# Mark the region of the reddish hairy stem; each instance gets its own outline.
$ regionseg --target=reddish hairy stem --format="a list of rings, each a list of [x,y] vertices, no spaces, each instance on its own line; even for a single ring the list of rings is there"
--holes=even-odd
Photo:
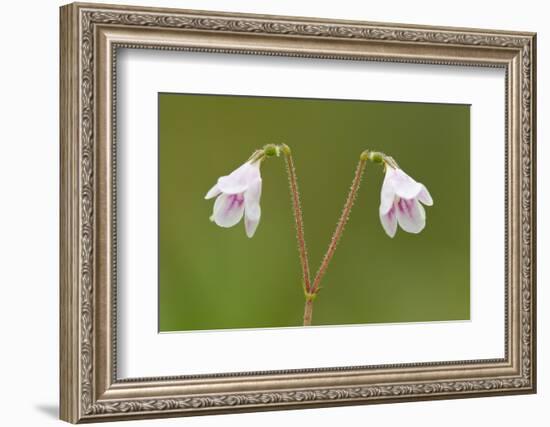
[[[306,292],[309,292],[311,286],[310,281],[310,273],[307,249],[304,234],[303,220],[301,208],[296,174],[292,156],[289,150],[285,154],[285,161],[289,182],[293,208],[295,223],[298,247],[303,276],[303,282]]]
[[[323,277],[336,249],[338,243],[342,235],[347,222],[357,194],[361,181],[362,176],[366,165],[366,159],[361,159],[358,164],[356,169],[354,178],[345,204],[336,228],[334,232],[329,246],[316,275],[309,293],[314,294],[318,291],[320,282]]]
[[[310,326],[312,321],[313,302],[313,298],[306,298],[305,308],[304,309],[304,313],[303,326]]]

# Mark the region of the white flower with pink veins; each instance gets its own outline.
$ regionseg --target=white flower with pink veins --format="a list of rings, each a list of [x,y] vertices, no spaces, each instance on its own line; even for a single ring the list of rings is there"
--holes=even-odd
[[[218,225],[222,227],[231,227],[237,224],[244,215],[244,222],[246,234],[250,238],[253,236],[259,223],[261,214],[260,201],[262,181],[260,173],[260,166],[261,160],[257,159],[252,161],[248,161],[228,175],[220,177],[215,185],[206,194],[205,199],[210,199],[217,196],[213,209],[213,213],[210,219]]]
[[[421,203],[428,206],[433,204],[432,198],[426,187],[422,184],[417,182],[409,176],[402,170],[386,164],[386,172],[381,191],[381,201],[379,209],[381,223],[386,233],[393,238],[397,230],[397,223],[404,230],[411,233],[418,233],[424,229],[426,222],[426,216],[424,208]]]

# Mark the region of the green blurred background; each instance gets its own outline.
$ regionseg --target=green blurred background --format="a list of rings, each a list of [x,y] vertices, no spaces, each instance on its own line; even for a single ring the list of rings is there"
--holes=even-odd
[[[298,176],[312,275],[316,272],[342,209],[360,153],[366,148],[382,151],[394,157],[404,171],[427,186],[434,200],[434,206],[426,207],[427,226],[419,235],[408,234],[399,228],[393,240],[385,234],[379,221],[378,210],[383,173],[380,166],[369,163],[349,222],[322,284],[322,290],[314,304],[313,325],[456,320],[470,319],[469,189],[470,185],[470,107],[465,105],[176,94],[160,93],[159,102],[159,330],[163,332],[189,330],[299,326],[302,322],[304,298],[287,178],[282,158],[269,159],[262,164],[263,187],[261,221],[253,239],[246,238],[243,221],[232,228],[224,229],[209,221],[214,200],[204,200],[204,196],[220,175],[226,175],[246,161],[253,151],[267,143],[286,143],[292,148]]]

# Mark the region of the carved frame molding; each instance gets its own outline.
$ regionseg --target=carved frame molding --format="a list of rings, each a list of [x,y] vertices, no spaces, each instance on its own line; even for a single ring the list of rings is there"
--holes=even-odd
[[[93,421],[338,405],[479,396],[506,393],[534,393],[536,388],[535,293],[536,202],[535,171],[535,33],[526,33],[359,22],[102,5],[77,3],[61,7],[61,83],[60,87],[61,183],[61,319],[60,342],[61,419],[71,422]],[[506,226],[506,338],[504,359],[302,370],[183,377],[118,380],[116,376],[116,145],[116,52],[119,47],[293,56],[337,59],[502,67],[506,69]]]

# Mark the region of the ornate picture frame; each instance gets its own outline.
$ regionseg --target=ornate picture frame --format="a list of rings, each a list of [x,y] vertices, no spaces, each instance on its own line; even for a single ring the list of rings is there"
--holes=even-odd
[[[532,393],[536,392],[536,144],[536,35],[532,33],[345,21],[76,3],[61,7],[60,120],[61,156],[60,317],[60,418],[71,423],[283,409]],[[117,375],[116,293],[117,253],[116,216],[116,64],[118,48],[194,51],[219,53],[425,64],[495,67],[505,69],[505,190],[505,326],[504,357],[498,359],[294,370],[267,372],[224,373],[192,376],[119,379]]]

